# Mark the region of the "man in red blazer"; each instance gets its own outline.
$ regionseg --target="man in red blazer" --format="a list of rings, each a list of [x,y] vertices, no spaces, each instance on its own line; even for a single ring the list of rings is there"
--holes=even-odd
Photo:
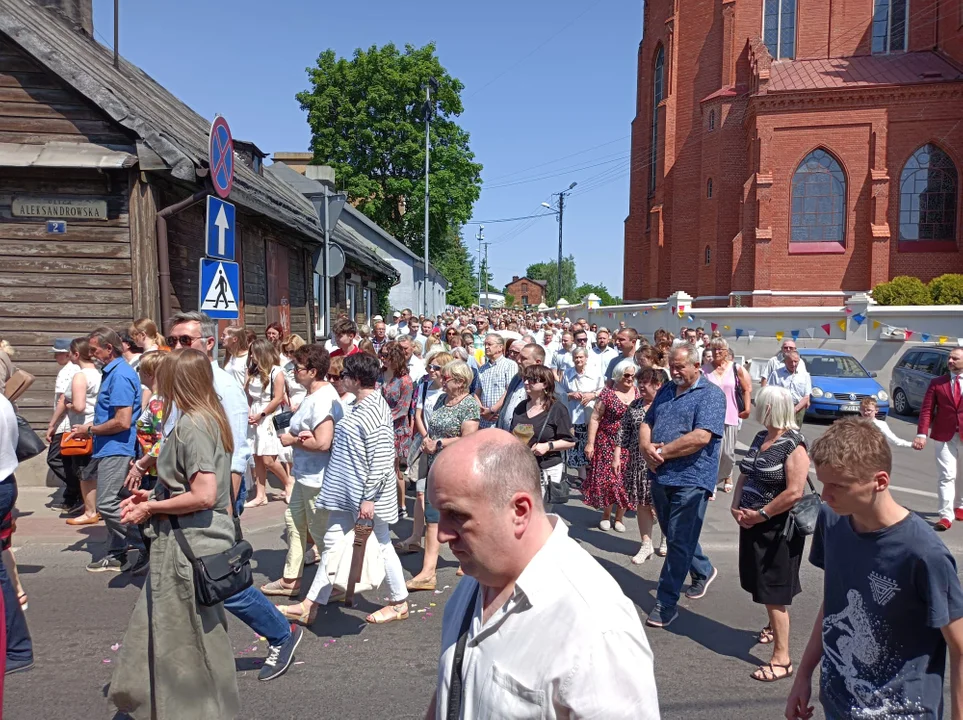
[[[912,446],[917,450],[922,450],[926,443],[928,432],[937,445],[936,457],[940,475],[939,496],[939,519],[934,525],[934,530],[943,531],[950,529],[953,519],[963,521],[963,495],[956,500],[956,481],[958,476],[959,460],[963,459],[963,441],[960,434],[963,429],[963,348],[955,348],[950,352],[948,360],[949,374],[935,378],[931,382],[925,394],[919,416],[918,433]]]

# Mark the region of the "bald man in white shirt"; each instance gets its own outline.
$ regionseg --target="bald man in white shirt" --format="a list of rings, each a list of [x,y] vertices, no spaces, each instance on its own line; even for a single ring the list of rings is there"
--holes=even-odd
[[[608,572],[568,535],[567,527],[558,516],[544,513],[538,467],[530,449],[507,432],[489,428],[460,439],[457,452],[438,455],[430,474],[429,491],[432,506],[439,509],[438,540],[448,543],[466,573],[445,608],[437,688],[425,718],[430,719],[491,717],[590,718],[603,717],[613,720],[658,720],[659,712],[652,654],[635,607]]]

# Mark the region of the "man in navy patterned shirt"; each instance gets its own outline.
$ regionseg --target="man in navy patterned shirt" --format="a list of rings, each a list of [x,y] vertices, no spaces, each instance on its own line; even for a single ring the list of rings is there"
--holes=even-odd
[[[660,525],[668,538],[668,551],[658,584],[656,605],[645,623],[653,627],[667,627],[678,615],[676,607],[687,572],[691,577],[691,585],[685,592],[688,599],[701,599],[718,573],[701,549],[699,541],[707,504],[715,487],[726,413],[726,399],[722,390],[701,376],[701,355],[694,345],[686,343],[671,349],[669,367],[673,382],[662,387],[651,405],[639,430],[641,450],[653,480],[652,494]]]

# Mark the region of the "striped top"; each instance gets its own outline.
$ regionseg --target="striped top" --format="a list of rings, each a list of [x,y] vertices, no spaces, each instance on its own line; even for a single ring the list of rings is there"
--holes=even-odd
[[[324,475],[323,484],[316,502],[316,507],[358,514],[363,500],[374,500],[376,517],[391,525],[398,521],[398,502],[394,471],[395,451],[392,419],[390,409],[380,392],[371,392],[362,400],[353,402],[344,418],[336,424],[329,463]]]
[[[777,496],[786,490],[787,484],[785,466],[786,461],[799,445],[805,446],[805,439],[798,431],[788,430],[771,444],[766,450],[759,452],[768,432],[764,430],[756,434],[744,458],[739,463],[740,470],[746,476],[739,508],[756,509],[763,508]]]

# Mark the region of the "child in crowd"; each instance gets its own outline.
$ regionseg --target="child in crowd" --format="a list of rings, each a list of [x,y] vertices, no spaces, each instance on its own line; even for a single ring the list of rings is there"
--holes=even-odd
[[[897,436],[888,425],[885,419],[878,419],[876,416],[878,412],[878,404],[876,399],[870,396],[863,398],[860,404],[860,415],[864,418],[870,419],[882,433],[888,442],[896,447],[907,448],[912,448],[912,441],[902,439]]]

